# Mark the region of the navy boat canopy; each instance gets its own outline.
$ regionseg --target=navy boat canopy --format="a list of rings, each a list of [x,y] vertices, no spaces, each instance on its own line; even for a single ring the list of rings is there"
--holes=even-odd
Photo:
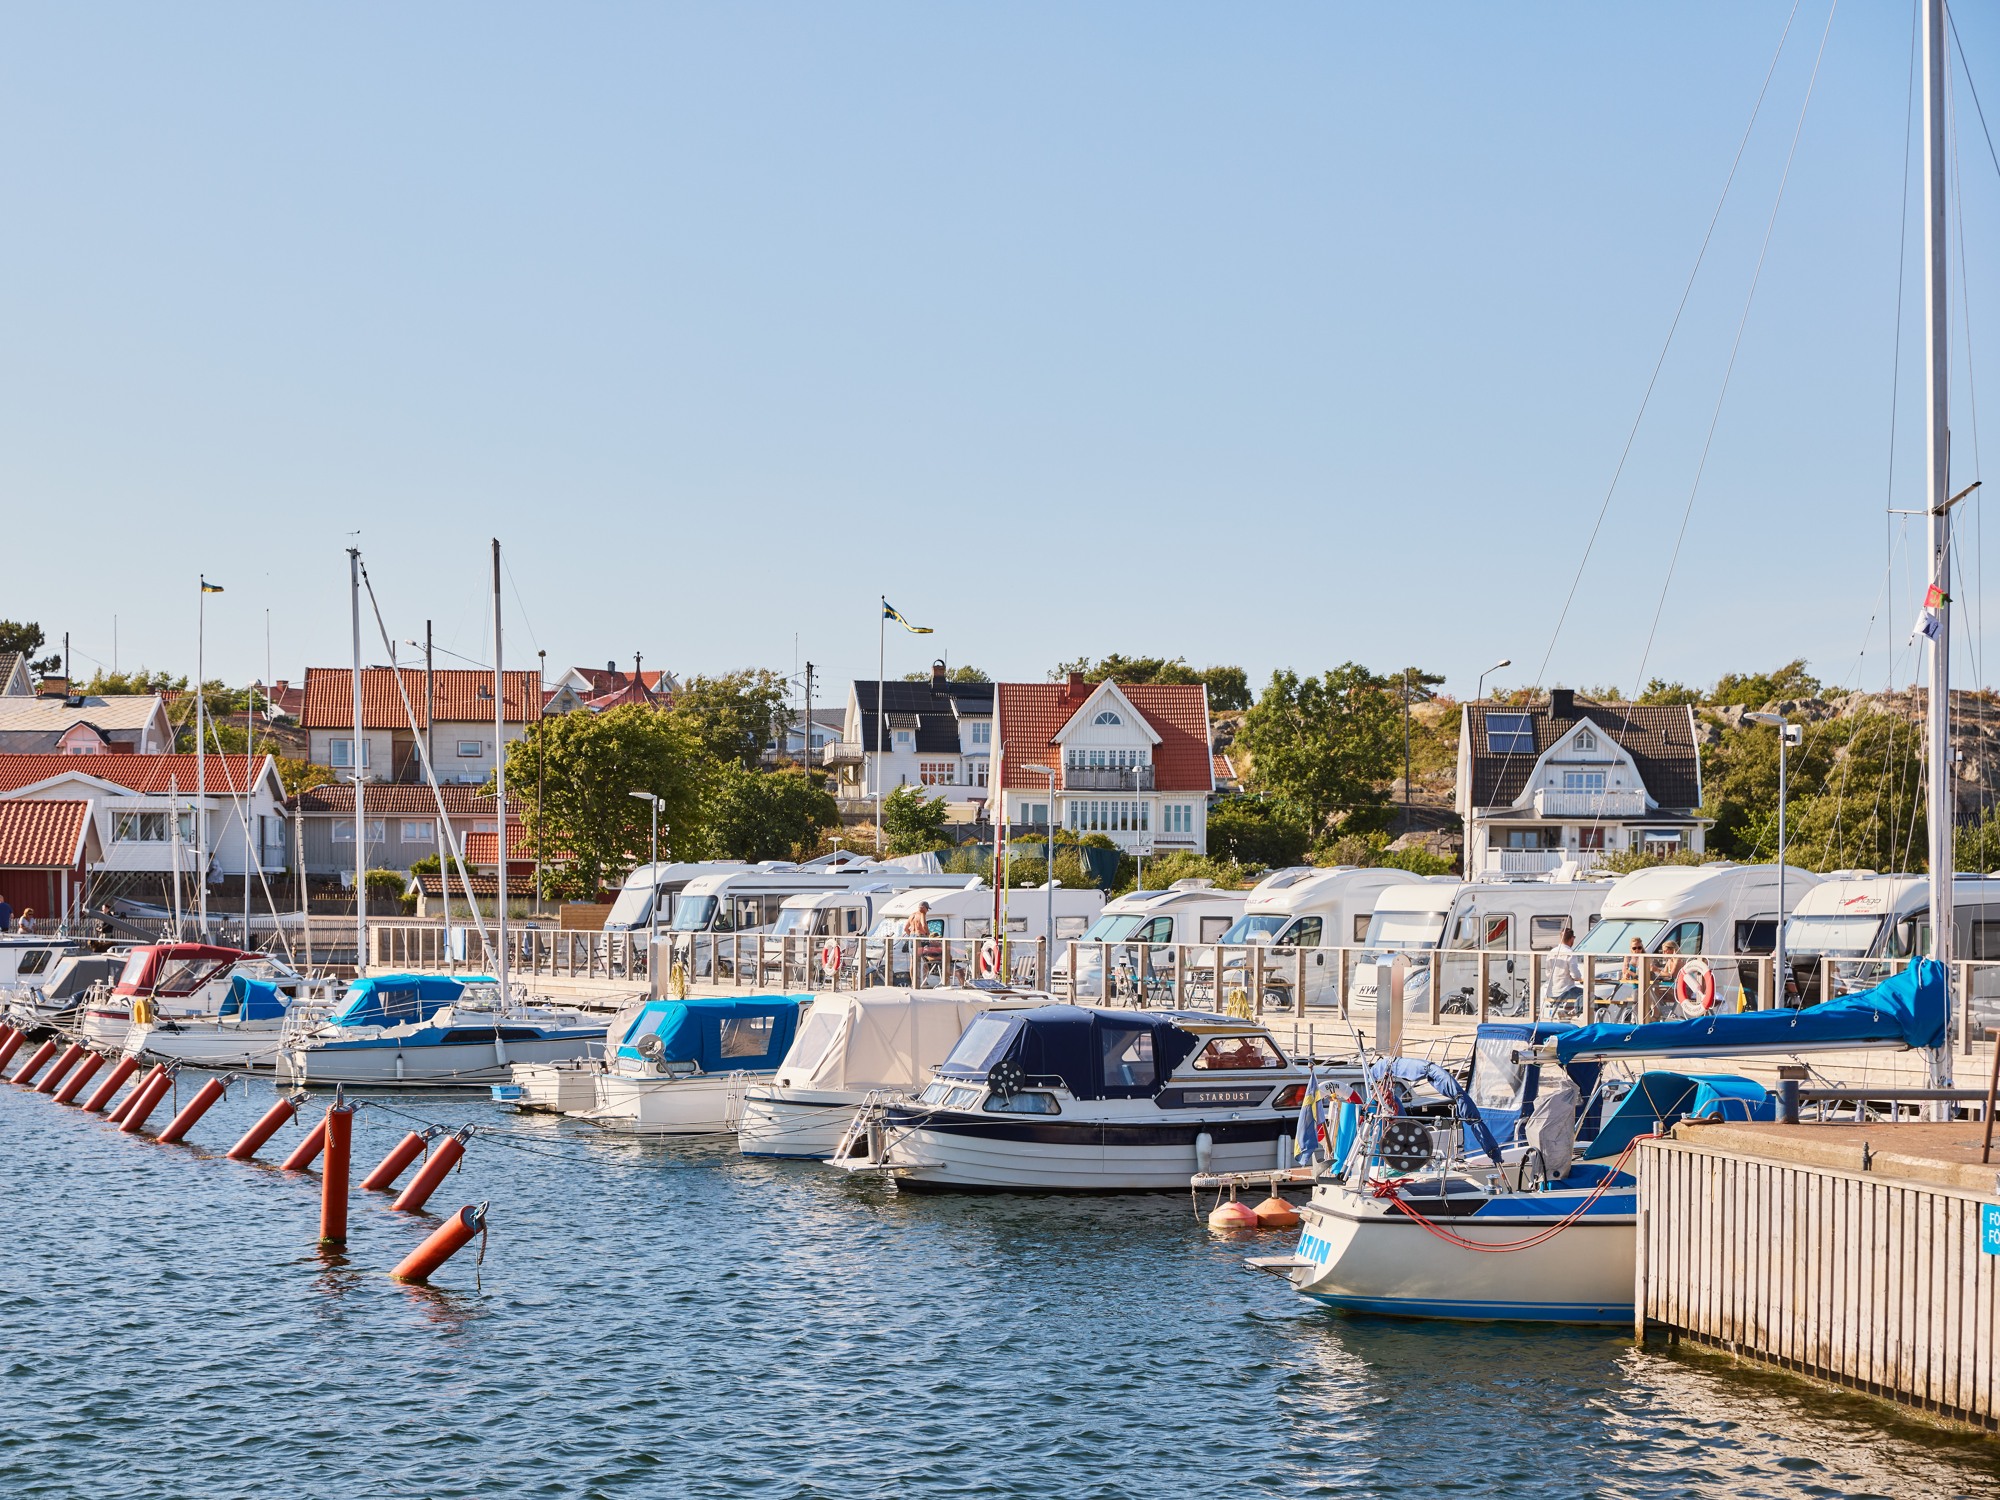
[[[329,1024],[341,1026],[389,1026],[424,1020],[460,998],[468,984],[494,984],[493,978],[483,976],[453,977],[447,976],[403,974],[365,977],[352,982],[344,993],[342,1004],[329,1019]]]
[[[1916,958],[1901,972],[1870,989],[1805,1008],[1715,1014],[1684,1021],[1580,1027],[1556,1039],[1557,1057],[1566,1064],[1579,1057],[1601,1058],[1625,1055],[1680,1056],[1723,1055],[1861,1046],[1893,1046],[1933,1050],[1945,1044],[1947,1008],[1946,979],[1942,966],[1928,958]]]
[[[1018,1012],[990,1012],[975,1018],[939,1071],[944,1076],[969,1079],[983,1078],[1004,1059],[1017,1065],[1026,1084],[1058,1082],[1079,1100],[1152,1097],[1195,1049],[1198,1039],[1167,1014],[1141,1011],[1109,1011],[1066,1005],[1051,1005]]]
[[[653,1000],[644,1005],[624,1033],[616,1050],[620,1058],[643,1061],[648,1057],[638,1044],[648,1035],[659,1038],[661,1062],[697,1063],[704,1073],[775,1070],[791,1047],[802,1005],[810,996],[765,995],[731,999]]]

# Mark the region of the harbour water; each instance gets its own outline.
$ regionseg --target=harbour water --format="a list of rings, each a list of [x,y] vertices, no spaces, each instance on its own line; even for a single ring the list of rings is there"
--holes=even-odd
[[[239,1084],[182,1149],[127,1136],[46,1098],[0,1087],[0,1334],[5,1342],[0,1491],[9,1496],[912,1496],[1409,1495],[1970,1495],[2000,1493],[2000,1446],[1898,1422],[1883,1407],[1691,1355],[1638,1351],[1612,1331],[1537,1331],[1335,1318],[1241,1267],[1246,1246],[1213,1240],[1184,1198],[907,1197],[806,1164],[747,1162],[728,1144],[633,1142],[439,1095],[390,1098],[356,1118],[356,1178],[418,1117],[490,1126],[433,1206],[491,1200],[493,1235],[480,1267],[468,1249],[426,1289],[392,1283],[385,1273],[426,1230],[357,1192],[345,1258],[316,1250],[318,1179],[224,1161],[219,1154],[270,1102],[269,1086]]]

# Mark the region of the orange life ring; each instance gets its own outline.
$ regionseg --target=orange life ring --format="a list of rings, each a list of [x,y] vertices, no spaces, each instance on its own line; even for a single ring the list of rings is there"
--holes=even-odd
[[[819,956],[823,969],[830,974],[838,973],[842,963],[842,949],[837,939],[829,939],[822,947]]]
[[[1714,973],[1705,962],[1695,958],[1683,966],[1675,981],[1677,994],[1682,1003],[1705,1012],[1713,1008],[1716,992]]]
[[[981,976],[991,976],[998,972],[1000,964],[1000,956],[999,945],[994,939],[988,938],[980,946],[978,958],[978,968]]]

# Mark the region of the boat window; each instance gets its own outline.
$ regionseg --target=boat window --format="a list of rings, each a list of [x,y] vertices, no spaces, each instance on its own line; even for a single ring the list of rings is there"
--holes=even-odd
[[[1112,1089],[1145,1089],[1153,1087],[1157,1079],[1153,1034],[1150,1029],[1107,1026],[1100,1032],[1103,1079],[1106,1087]]]
[[[984,1072],[1001,1047],[1010,1037],[1013,1029],[1009,1021],[993,1015],[980,1015],[970,1024],[948,1056],[943,1066],[965,1072]]]
[[[720,1024],[720,1057],[725,1058],[764,1058],[769,1052],[775,1025],[775,1018],[768,1015],[726,1018]]]
[[[1299,918],[1282,936],[1281,941],[1285,946],[1301,948],[1317,948],[1322,941],[1323,919],[1317,915]]]
[[[50,949],[37,949],[25,953],[20,960],[17,972],[22,975],[40,974],[46,970],[56,950]]]
[[[118,980],[119,987],[139,988],[144,982],[147,966],[154,956],[152,952],[143,948],[134,951],[126,961]]]
[[[809,1012],[795,1039],[785,1062],[787,1067],[809,1072],[817,1068],[829,1053],[839,1037],[844,1015],[833,1010],[816,1008]]]
[[[168,967],[154,986],[155,992],[170,995],[190,994],[226,965],[214,961],[197,959],[180,962]]]
[[[1099,917],[1085,933],[1082,940],[1087,942],[1118,941],[1125,939],[1146,920],[1143,914],[1107,914]]]
[[[1445,929],[1445,914],[1433,911],[1416,912],[1410,911],[1378,910],[1371,917],[1365,938],[1366,947],[1386,949],[1416,949],[1434,947]]]
[[[1194,1060],[1193,1067],[1198,1070],[1236,1070],[1282,1068],[1286,1061],[1267,1038],[1255,1034],[1214,1038],[1201,1051]]]
[[[1632,939],[1637,938],[1643,948],[1650,950],[1653,939],[1659,935],[1665,924],[1658,920],[1639,920],[1611,919],[1600,922],[1576,945],[1579,952],[1596,953],[1625,953]]]
[[[1059,1101],[1053,1094],[1031,1091],[1015,1093],[1004,1098],[997,1095],[990,1096],[983,1107],[988,1112],[997,1112],[1042,1115],[1055,1115],[1061,1113]]]
[[[708,929],[716,913],[718,902],[716,897],[683,894],[676,899],[672,927],[676,931],[700,931]]]
[[[1518,1039],[1509,1037],[1488,1037],[1478,1040],[1475,1049],[1475,1060],[1469,1090],[1473,1104],[1480,1109],[1501,1112],[1516,1112],[1520,1108],[1527,1065],[1514,1061],[1514,1054],[1522,1045]]]
[[[1220,941],[1226,945],[1235,945],[1257,943],[1269,943],[1277,932],[1282,928],[1286,920],[1282,915],[1245,915],[1232,924],[1221,936]]]
[[[1550,916],[1538,915],[1530,918],[1530,945],[1533,950],[1544,951],[1554,948],[1559,942],[1562,931],[1570,925],[1570,918],[1559,915]]]
[[[945,1102],[946,1107],[952,1109],[963,1109],[974,1103],[982,1092],[978,1087],[961,1086],[950,1089]]]
[[[940,1081],[932,1081],[919,1096],[919,1102],[926,1105],[940,1105],[950,1092],[950,1086]]]

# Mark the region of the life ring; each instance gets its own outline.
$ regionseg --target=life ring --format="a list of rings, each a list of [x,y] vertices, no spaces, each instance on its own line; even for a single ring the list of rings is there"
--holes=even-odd
[[[981,943],[978,954],[978,971],[982,977],[990,977],[998,972],[1000,965],[1000,950],[996,940],[989,938]]]
[[[822,967],[829,975],[838,973],[842,963],[842,949],[837,939],[829,939],[820,950],[819,956]]]
[[[134,999],[131,1007],[130,1022],[134,1025],[146,1025],[152,1022],[152,1010],[146,997],[139,997]]]
[[[1716,985],[1713,972],[1705,962],[1699,959],[1691,959],[1680,971],[1675,982],[1677,995],[1682,1004],[1706,1012],[1713,1008],[1716,994]]]

